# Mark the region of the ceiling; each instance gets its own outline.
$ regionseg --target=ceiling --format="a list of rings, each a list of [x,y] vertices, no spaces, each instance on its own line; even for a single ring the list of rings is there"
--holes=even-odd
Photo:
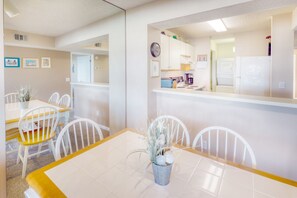
[[[193,39],[201,37],[210,36],[216,36],[231,35],[235,33],[242,32],[257,30],[262,29],[266,29],[270,28],[271,24],[271,16],[281,14],[288,13],[292,12],[295,6],[291,6],[283,8],[265,11],[263,12],[253,13],[245,15],[241,15],[232,17],[222,18],[223,22],[227,28],[227,32],[215,32],[213,28],[206,22],[196,23],[190,24],[175,28],[167,29],[170,31],[183,37],[187,39]]]
[[[49,36],[55,37],[69,32],[94,22],[104,18],[108,17],[117,13],[121,11],[120,9],[105,2],[101,0],[10,0],[11,4],[13,4],[19,11],[20,15],[10,18],[4,13],[4,28],[9,29],[15,30],[23,32],[27,32]]]
[[[126,10],[129,9],[140,6],[144,4],[146,4],[157,0],[104,0],[111,3],[117,6]]]

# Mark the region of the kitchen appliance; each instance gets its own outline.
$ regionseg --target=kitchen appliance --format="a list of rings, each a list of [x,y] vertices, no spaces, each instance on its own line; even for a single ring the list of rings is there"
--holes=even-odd
[[[185,73],[185,84],[190,85],[194,84],[193,83],[193,74],[191,73]]]
[[[172,88],[173,86],[173,79],[167,78],[165,79],[161,79],[161,88]]]

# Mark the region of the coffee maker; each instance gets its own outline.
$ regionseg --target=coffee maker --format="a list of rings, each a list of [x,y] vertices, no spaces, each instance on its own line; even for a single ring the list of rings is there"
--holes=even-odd
[[[185,73],[185,84],[190,85],[194,84],[193,83],[193,74],[191,73]]]

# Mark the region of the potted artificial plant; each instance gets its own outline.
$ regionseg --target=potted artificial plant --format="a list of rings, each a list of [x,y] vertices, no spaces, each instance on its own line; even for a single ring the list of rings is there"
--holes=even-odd
[[[23,109],[27,109],[29,105],[29,102],[31,98],[31,89],[26,87],[22,88],[18,91],[18,100],[20,103],[20,108]]]
[[[159,121],[155,127],[150,127],[148,131],[147,142],[147,153],[149,154],[150,160],[152,164],[153,172],[155,180],[156,183],[163,186],[168,184],[170,179],[170,176],[174,159],[172,153],[172,134],[169,130],[169,127],[165,125],[163,121]]]

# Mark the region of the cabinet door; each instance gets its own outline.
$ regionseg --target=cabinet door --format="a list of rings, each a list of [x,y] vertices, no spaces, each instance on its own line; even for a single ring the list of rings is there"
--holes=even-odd
[[[161,33],[161,69],[165,70],[168,69],[169,69],[169,37],[165,35],[162,35]]]
[[[169,61],[170,65],[170,69],[180,69],[180,49],[181,41],[178,40],[171,37],[170,40],[170,63]]]
[[[185,56],[187,56],[187,44],[183,42],[180,42],[180,55]]]

